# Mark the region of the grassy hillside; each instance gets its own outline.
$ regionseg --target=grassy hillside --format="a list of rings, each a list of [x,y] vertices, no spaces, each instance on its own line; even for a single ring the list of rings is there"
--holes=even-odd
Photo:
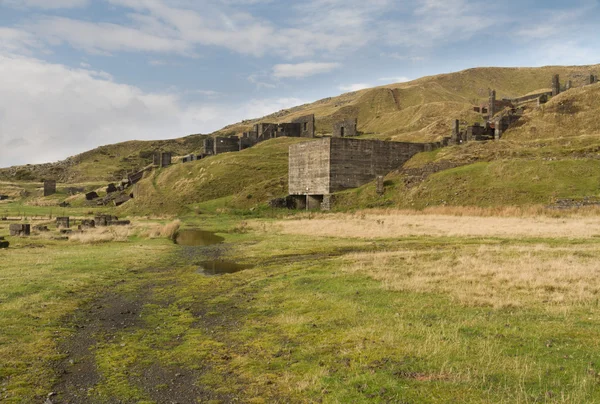
[[[126,174],[139,170],[152,162],[152,154],[154,150],[171,152],[178,156],[202,151],[202,141],[205,136],[199,135],[193,135],[182,138],[169,140],[147,141],[131,141],[109,145],[99,147],[59,162],[34,165],[18,166],[0,169],[0,178],[9,181],[32,181],[39,182],[46,178],[53,178],[62,183],[68,183],[93,182],[98,181],[109,182],[121,180]]]
[[[487,100],[489,88],[495,88],[499,98],[520,96],[550,87],[552,74],[560,74],[562,83],[571,79],[576,87],[586,82],[590,73],[600,74],[600,65],[591,66],[524,68],[476,68],[454,73],[426,77],[406,83],[398,83],[350,93],[281,111],[266,117],[246,121],[228,126],[213,134],[238,134],[251,128],[255,122],[285,122],[306,114],[315,114],[318,134],[329,134],[334,121],[346,118],[358,118],[359,130],[369,137],[401,141],[434,141],[450,134],[452,120],[456,118],[471,122],[480,121],[481,117],[472,111],[472,106]],[[161,141],[133,141],[100,147],[58,163],[0,169],[0,179],[11,180],[39,180],[51,176],[63,182],[111,181],[121,178],[124,173],[143,167],[150,161],[150,152],[155,149],[174,152],[177,156],[200,151],[203,136],[194,135],[178,139]]]
[[[296,138],[279,138],[264,142],[252,148],[236,153],[227,153],[185,164],[178,164],[151,172],[134,188],[135,201],[123,206],[124,210],[141,213],[154,212],[180,213],[196,208],[201,210],[211,208],[210,201],[216,201],[216,205],[223,207],[248,208],[264,203],[273,198],[287,195],[288,183],[288,149],[291,144],[307,140]]]
[[[542,107],[530,110],[514,127],[507,131],[499,142],[472,142],[417,155],[405,165],[404,169],[387,176],[388,189],[384,198],[376,196],[374,184],[369,184],[355,190],[350,190],[338,195],[338,207],[342,209],[360,206],[393,206],[422,208],[435,205],[465,205],[486,206],[552,204],[556,199],[594,197],[600,197],[600,84],[571,90],[556,97]],[[421,177],[424,181],[411,184],[411,177],[422,171],[426,174]],[[437,172],[431,168],[438,165],[443,168],[459,166]]]
[[[600,148],[599,85],[573,89],[560,95],[541,108],[529,108],[521,121],[505,134],[500,142],[475,142],[418,155],[405,168],[428,171],[408,192],[399,185],[388,192],[398,192],[383,203],[405,206],[426,206],[432,204],[452,204],[547,203],[554,196],[580,196],[594,194],[594,188],[586,182],[595,172],[586,173],[586,167],[593,167]],[[229,126],[214,134],[235,134],[249,129],[256,121],[284,122],[309,113],[315,113],[318,134],[330,133],[332,123],[340,119],[357,118],[362,137],[401,141],[432,141],[450,135],[452,119],[458,118],[470,122],[482,121],[482,117],[472,111],[472,106],[486,101],[489,88],[495,88],[499,98],[519,96],[549,88],[552,74],[560,74],[562,83],[572,80],[575,87],[585,84],[590,73],[599,74],[598,66],[525,68],[477,68],[354,92],[285,110],[266,117]],[[287,188],[287,149],[289,144],[301,140],[278,139],[239,153],[230,153],[154,172],[135,188],[136,200],[123,209],[137,212],[166,211],[171,212],[222,207],[249,208],[263,204],[271,198],[284,195]],[[172,151],[176,156],[201,151],[204,136],[193,135],[181,139],[147,142],[134,141],[101,147],[55,164],[26,166],[0,170],[0,179],[39,181],[44,178],[55,177],[62,183],[99,183],[118,180],[126,173],[148,165],[153,150]],[[383,202],[373,195],[357,197],[361,190],[346,192],[349,198],[341,205],[376,206]],[[548,166],[546,160],[567,160],[578,158],[575,180],[562,170],[571,163],[567,161]],[[437,165],[447,168],[494,161],[487,170],[479,166],[437,174]],[[478,187],[485,187],[494,183],[494,192],[502,197],[488,198],[477,192]],[[388,175],[390,183],[403,184],[406,180],[406,172]],[[510,181],[511,176],[531,175],[520,187]],[[553,172],[570,186],[561,187],[551,181]],[[536,181],[541,182],[541,191],[532,191]],[[454,195],[456,189],[462,189],[462,196]],[[580,179],[587,184],[575,185]]]

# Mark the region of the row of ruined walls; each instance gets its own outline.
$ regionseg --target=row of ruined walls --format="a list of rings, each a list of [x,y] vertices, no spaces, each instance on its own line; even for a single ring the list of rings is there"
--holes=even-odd
[[[510,99],[496,99],[496,90],[490,90],[488,103],[480,106],[473,107],[473,110],[478,113],[487,114],[485,126],[476,123],[461,130],[459,120],[455,120],[453,126],[452,135],[449,139],[449,144],[459,144],[464,142],[476,140],[481,141],[499,139],[506,130],[521,118],[524,112],[524,106],[532,102],[537,102],[537,107],[546,103],[550,98],[555,96],[574,87],[572,80],[568,80],[564,86],[560,83],[560,76],[556,74],[552,76],[551,91],[537,93]],[[584,85],[591,85],[598,82],[597,76],[590,74],[588,80]]]

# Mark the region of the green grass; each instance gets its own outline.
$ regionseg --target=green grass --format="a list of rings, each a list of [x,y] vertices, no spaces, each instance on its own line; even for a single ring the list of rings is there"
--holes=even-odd
[[[222,277],[203,277],[197,271],[202,254],[192,258],[170,254],[173,247],[160,240],[102,244],[69,249],[59,242],[44,242],[45,248],[27,248],[28,240],[18,241],[14,248],[0,253],[9,266],[0,269],[3,282],[0,291],[0,382],[11,402],[33,402],[33,397],[46,395],[54,376],[50,363],[56,357],[55,340],[71,331],[59,320],[84,300],[99,293],[116,280],[125,279],[124,288],[136,296],[136,290],[150,291],[137,327],[110,333],[93,350],[100,380],[89,392],[91,403],[111,398],[134,402],[153,403],[148,385],[138,383],[147,368],[176,369],[216,397],[238,397],[241,402],[425,402],[521,402],[574,403],[599,401],[598,374],[600,370],[597,300],[571,301],[566,289],[533,289],[529,284],[495,282],[494,278],[472,274],[472,281],[496,287],[495,293],[515,302],[496,306],[455,297],[465,290],[451,274],[431,272],[438,261],[445,269],[452,260],[458,276],[466,270],[461,263],[465,257],[480,257],[500,268],[528,253],[534,263],[563,257],[567,248],[574,262],[585,263],[600,257],[599,239],[571,240],[567,243],[551,239],[469,239],[424,237],[366,240],[336,237],[320,238],[264,233],[273,219],[253,220],[250,224],[230,215],[206,215],[185,219],[185,226],[214,230],[227,239],[223,257],[255,268]],[[363,255],[374,252],[400,254],[398,260],[360,265]],[[380,280],[380,264],[407,283]],[[421,287],[410,280],[414,275],[430,273],[433,277]],[[166,264],[167,270],[150,273],[139,269]],[[150,389],[169,389],[169,381],[156,381]],[[419,261],[402,260],[404,254],[419,254]],[[544,301],[564,292],[567,299]],[[492,258],[482,255],[491,248]],[[577,291],[577,283],[566,287]]]
[[[158,265],[162,259],[172,248],[172,244],[159,240],[141,240],[122,243],[107,243],[92,245],[76,245],[68,241],[54,241],[36,237],[19,239],[8,236],[11,245],[8,250],[0,250],[0,279],[0,386],[9,393],[3,397],[9,402],[34,402],[34,398],[43,396],[52,391],[52,385],[56,376],[52,369],[52,362],[58,358],[56,344],[59,337],[67,335],[69,331],[63,323],[63,317],[70,313],[85,300],[105,291],[116,281],[133,277],[134,271],[153,265]]]

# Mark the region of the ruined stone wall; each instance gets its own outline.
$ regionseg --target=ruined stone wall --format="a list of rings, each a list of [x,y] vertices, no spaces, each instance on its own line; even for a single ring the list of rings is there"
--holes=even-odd
[[[520,104],[531,101],[534,101],[545,95],[546,96],[551,96],[553,92],[541,92],[543,93],[539,93],[525,96],[516,98],[511,100],[513,104],[517,105]]]
[[[218,137],[214,139],[214,145],[213,154],[217,155],[222,153],[233,152],[239,151],[239,138],[234,136],[230,137]]]
[[[204,154],[207,155],[212,155],[214,152],[214,147],[215,139],[210,137],[203,140],[203,144]]]
[[[45,180],[44,183],[44,197],[54,195],[56,192],[56,181],[54,180]]]
[[[300,124],[300,137],[313,138],[315,133],[315,118],[314,113],[310,115],[306,115],[293,120],[292,123]]]
[[[253,131],[257,133],[258,141],[262,141],[270,139],[275,138],[277,134],[277,124],[269,123],[260,123],[255,125],[254,126]]]
[[[289,149],[289,195],[303,195],[307,193],[323,195],[329,193],[330,153],[330,143],[331,139],[322,139],[314,141],[291,145]]]
[[[358,136],[357,125],[357,119],[349,119],[340,122],[334,123],[332,136],[337,138],[342,137],[353,137]]]
[[[277,128],[277,133],[276,137],[280,137],[284,136],[289,137],[301,137],[301,129],[302,125],[299,123],[280,123]]]
[[[556,96],[560,94],[561,90],[560,81],[560,76],[558,75],[554,75],[552,79],[552,96]]]
[[[431,150],[431,145],[422,143],[389,142],[376,140],[366,140],[335,138],[331,138],[330,185],[328,194],[350,188],[355,188],[374,180],[379,175],[386,175],[391,171],[400,167],[414,155],[427,149]]]
[[[171,165],[172,159],[172,153],[168,152],[165,152],[161,153],[161,167],[167,167]]]

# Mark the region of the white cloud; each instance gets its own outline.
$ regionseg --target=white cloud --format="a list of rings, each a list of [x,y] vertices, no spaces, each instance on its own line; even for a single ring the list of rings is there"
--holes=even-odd
[[[469,39],[478,33],[482,32],[491,27],[506,22],[505,14],[487,6],[489,4],[482,1],[458,0],[418,0],[412,11],[412,15],[408,22],[399,25],[395,20],[382,25],[386,26],[388,43],[413,48],[421,48],[436,47],[451,42],[458,42]]]
[[[0,6],[4,5],[17,8],[36,8],[49,9],[72,8],[79,8],[87,6],[90,2],[89,0],[0,0]]]
[[[21,53],[28,53],[33,49],[40,49],[44,47],[32,34],[20,29],[0,27],[0,52]]]
[[[105,0],[116,7],[127,9],[127,20],[119,23],[81,20],[62,17],[41,17],[29,22],[26,29],[53,45],[64,43],[94,54],[110,54],[121,51],[142,51],[194,55],[199,47],[220,47],[242,54],[260,57],[270,52],[287,59],[312,57],[319,54],[340,54],[359,49],[377,38],[377,30],[373,28],[377,18],[394,3],[390,0],[376,0],[368,2],[356,0],[312,0],[290,5],[288,11],[295,18],[270,20],[245,12],[244,8],[256,3],[268,3],[260,0],[231,0],[225,1],[209,0],[201,2],[185,0]],[[53,6],[84,4],[86,0],[64,0],[52,2]],[[44,0],[26,0],[30,3],[42,4]],[[18,0],[4,0],[14,3]]]
[[[233,122],[265,115],[303,103],[303,100],[286,98],[261,100],[254,100],[238,105],[211,104],[207,103],[184,104],[180,96],[172,93],[162,94],[144,92],[137,87],[113,82],[108,74],[86,69],[75,69],[22,56],[0,55],[0,114],[0,166],[53,161],[88,150],[99,145],[135,139],[163,139],[183,136],[190,133],[211,132]]]
[[[378,79],[378,81],[393,83],[402,83],[411,81],[411,79],[405,76],[398,76],[396,77],[383,77]]]
[[[355,83],[357,84],[343,85],[338,88],[342,91],[351,92],[358,91],[369,88],[373,87],[372,85],[365,83]]]
[[[291,64],[278,64],[273,67],[273,76],[276,78],[302,78],[319,74],[327,73],[340,67],[340,63],[303,62],[305,63]]]
[[[109,53],[119,51],[140,51],[188,54],[192,53],[190,45],[183,40],[171,37],[163,33],[146,32],[135,28],[122,26],[117,24],[80,21],[62,17],[42,17],[27,26],[28,31],[36,33],[38,37],[43,38],[52,45],[56,45],[66,42],[75,48],[81,49],[91,53]]]

